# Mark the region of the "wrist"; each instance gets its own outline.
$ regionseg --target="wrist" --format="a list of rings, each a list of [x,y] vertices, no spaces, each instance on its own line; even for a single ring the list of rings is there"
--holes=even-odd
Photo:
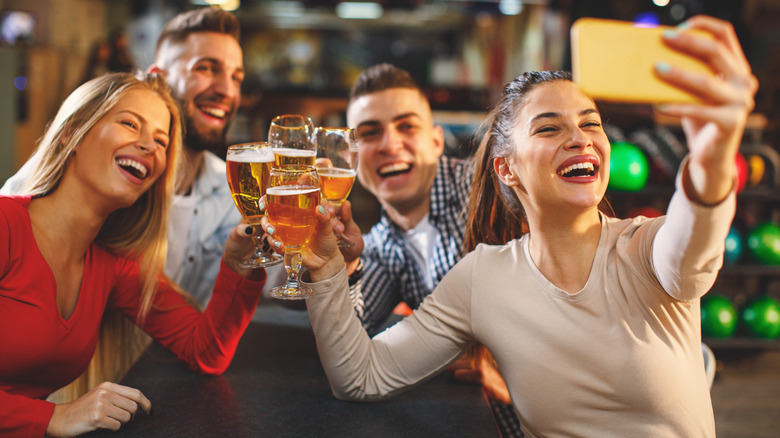
[[[336,257],[332,257],[322,266],[316,269],[309,269],[309,274],[311,282],[318,282],[332,278],[343,269],[344,269],[345,263],[343,256],[339,253]]]

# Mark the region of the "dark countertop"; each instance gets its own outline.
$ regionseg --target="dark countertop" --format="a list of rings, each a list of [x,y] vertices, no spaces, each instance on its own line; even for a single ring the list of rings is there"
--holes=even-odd
[[[89,436],[150,437],[154,436],[177,437],[373,437],[499,437],[488,403],[480,387],[453,381],[446,372],[399,396],[385,401],[370,403],[345,402],[334,399],[318,358],[311,328],[259,323],[252,323],[243,337],[231,366],[223,376],[202,376],[190,370],[170,353],[157,344],[151,346],[121,383],[139,389],[152,401],[154,416],[140,413],[117,433],[101,431]]]

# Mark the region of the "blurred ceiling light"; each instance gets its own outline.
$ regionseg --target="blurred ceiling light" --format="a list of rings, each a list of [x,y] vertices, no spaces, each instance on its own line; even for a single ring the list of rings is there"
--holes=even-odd
[[[670,0],[653,0],[653,4],[660,7],[664,7],[668,5],[670,2]]]
[[[303,16],[306,11],[302,3],[298,1],[273,1],[268,3],[268,14],[275,17],[286,18],[298,18]]]
[[[384,10],[380,4],[371,2],[341,2],[336,7],[335,11],[338,17],[345,19],[376,19],[382,17]]]
[[[498,7],[500,12],[505,15],[518,15],[522,11],[523,5],[521,0],[499,0]]]

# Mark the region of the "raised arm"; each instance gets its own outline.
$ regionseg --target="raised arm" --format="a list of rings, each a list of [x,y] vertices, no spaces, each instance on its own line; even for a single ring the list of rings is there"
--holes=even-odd
[[[735,211],[734,183],[735,177],[735,157],[739,147],[748,115],[754,106],[753,98],[758,84],[742,51],[733,28],[728,22],[705,16],[698,16],[689,20],[682,30],[665,36],[666,45],[704,61],[717,76],[712,77],[683,70],[663,63],[658,66],[657,73],[662,79],[701,98],[702,104],[667,104],[658,109],[665,114],[680,117],[690,152],[678,175],[678,189],[670,204],[665,223],[658,232],[653,249],[653,263],[660,282],[669,294],[679,299],[688,300],[698,298],[710,288],[721,265],[725,238]],[[685,32],[685,28],[702,30],[712,34],[713,39],[702,38]]]

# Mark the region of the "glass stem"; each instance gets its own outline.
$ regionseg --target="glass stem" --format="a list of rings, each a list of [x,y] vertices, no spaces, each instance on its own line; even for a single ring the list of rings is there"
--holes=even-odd
[[[292,250],[285,250],[284,259],[284,264],[288,275],[286,287],[291,288],[297,288],[299,283],[299,276],[302,263],[302,259],[300,252]]]

